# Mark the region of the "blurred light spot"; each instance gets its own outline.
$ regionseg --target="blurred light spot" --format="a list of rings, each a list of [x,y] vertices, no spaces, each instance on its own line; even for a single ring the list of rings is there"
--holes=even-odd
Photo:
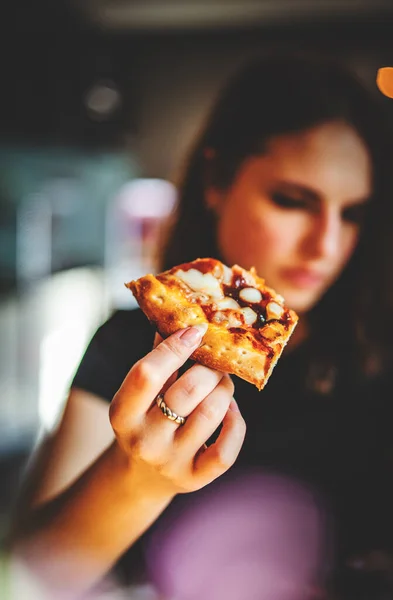
[[[393,67],[383,67],[378,70],[377,75],[376,82],[378,87],[382,94],[388,97],[393,99]]]
[[[140,178],[132,181],[124,185],[120,191],[117,201],[120,209],[130,218],[148,218],[163,219],[169,216],[175,206],[177,195],[177,191],[174,185],[168,181],[159,179],[144,179]]]
[[[117,111],[121,104],[121,95],[117,87],[113,82],[107,81],[100,81],[93,85],[87,92],[85,96],[85,104],[92,116],[101,119],[106,118],[113,115],[114,112]]]
[[[17,277],[20,284],[32,281],[48,275],[51,271],[52,221],[52,208],[47,198],[42,194],[32,194],[23,200],[18,208],[17,219],[17,231],[16,244],[17,262],[16,266],[17,270]]]
[[[197,492],[188,506],[181,506],[181,498],[169,510],[166,516],[154,532],[147,547],[147,558],[151,575],[159,591],[172,600],[239,600],[303,600],[310,597],[307,591],[315,587],[322,567],[324,510],[310,490],[293,480],[260,472],[254,472],[221,482],[219,486]]]
[[[112,307],[121,308],[132,308],[136,306],[136,302],[129,290],[124,286],[124,282],[137,278],[149,272],[155,272],[160,258],[161,243],[165,236],[169,222],[177,201],[177,189],[170,181],[155,178],[140,178],[128,182],[124,184],[108,206],[106,221],[105,252],[105,265],[107,277],[107,288],[111,296]]]
[[[82,319],[76,319],[65,322],[56,330],[49,333],[42,341],[40,356],[41,365],[40,374],[40,387],[39,410],[40,418],[44,426],[50,429],[58,416],[59,404],[55,399],[62,400],[70,375],[77,364],[86,341],[86,322]]]
[[[40,420],[45,428],[51,429],[60,415],[65,402],[71,380],[85,349],[91,335],[101,321],[106,317],[107,309],[103,289],[103,282],[100,275],[87,268],[82,268],[59,273],[49,279],[41,293],[41,305],[45,332],[43,336],[40,348],[39,394],[38,407]]]

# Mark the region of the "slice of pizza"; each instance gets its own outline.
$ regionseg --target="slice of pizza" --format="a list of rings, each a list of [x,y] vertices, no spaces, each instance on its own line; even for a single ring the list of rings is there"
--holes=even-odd
[[[236,375],[262,389],[266,384],[270,375],[293,331],[298,320],[297,313],[285,307],[283,298],[265,284],[264,280],[257,275],[254,268],[248,271],[235,264],[231,269],[216,259],[204,258],[179,265],[157,275],[150,274],[125,284],[133,293],[142,310],[164,338],[182,328],[207,322],[208,328],[201,345],[192,355],[192,359],[214,369]]]

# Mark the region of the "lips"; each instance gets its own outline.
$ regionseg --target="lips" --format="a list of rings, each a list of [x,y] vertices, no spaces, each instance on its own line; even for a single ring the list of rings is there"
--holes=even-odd
[[[304,268],[290,268],[282,270],[282,277],[296,287],[303,288],[311,288],[320,287],[327,279],[327,275],[312,269]]]

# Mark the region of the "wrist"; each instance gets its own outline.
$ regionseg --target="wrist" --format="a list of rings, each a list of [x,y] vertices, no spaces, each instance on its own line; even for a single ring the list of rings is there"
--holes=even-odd
[[[146,465],[142,465],[131,456],[124,451],[118,441],[114,440],[108,451],[113,470],[119,474],[124,484],[124,493],[130,495],[134,501],[136,496],[145,504],[154,504],[166,506],[172,501],[176,494],[176,491],[172,485],[161,477],[153,468]]]

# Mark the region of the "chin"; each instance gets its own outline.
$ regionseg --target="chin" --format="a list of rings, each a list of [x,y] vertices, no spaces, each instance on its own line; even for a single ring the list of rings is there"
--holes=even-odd
[[[300,315],[309,312],[318,302],[323,294],[311,294],[310,292],[298,291],[292,290],[281,291],[279,292],[284,298],[287,306],[292,309]]]

